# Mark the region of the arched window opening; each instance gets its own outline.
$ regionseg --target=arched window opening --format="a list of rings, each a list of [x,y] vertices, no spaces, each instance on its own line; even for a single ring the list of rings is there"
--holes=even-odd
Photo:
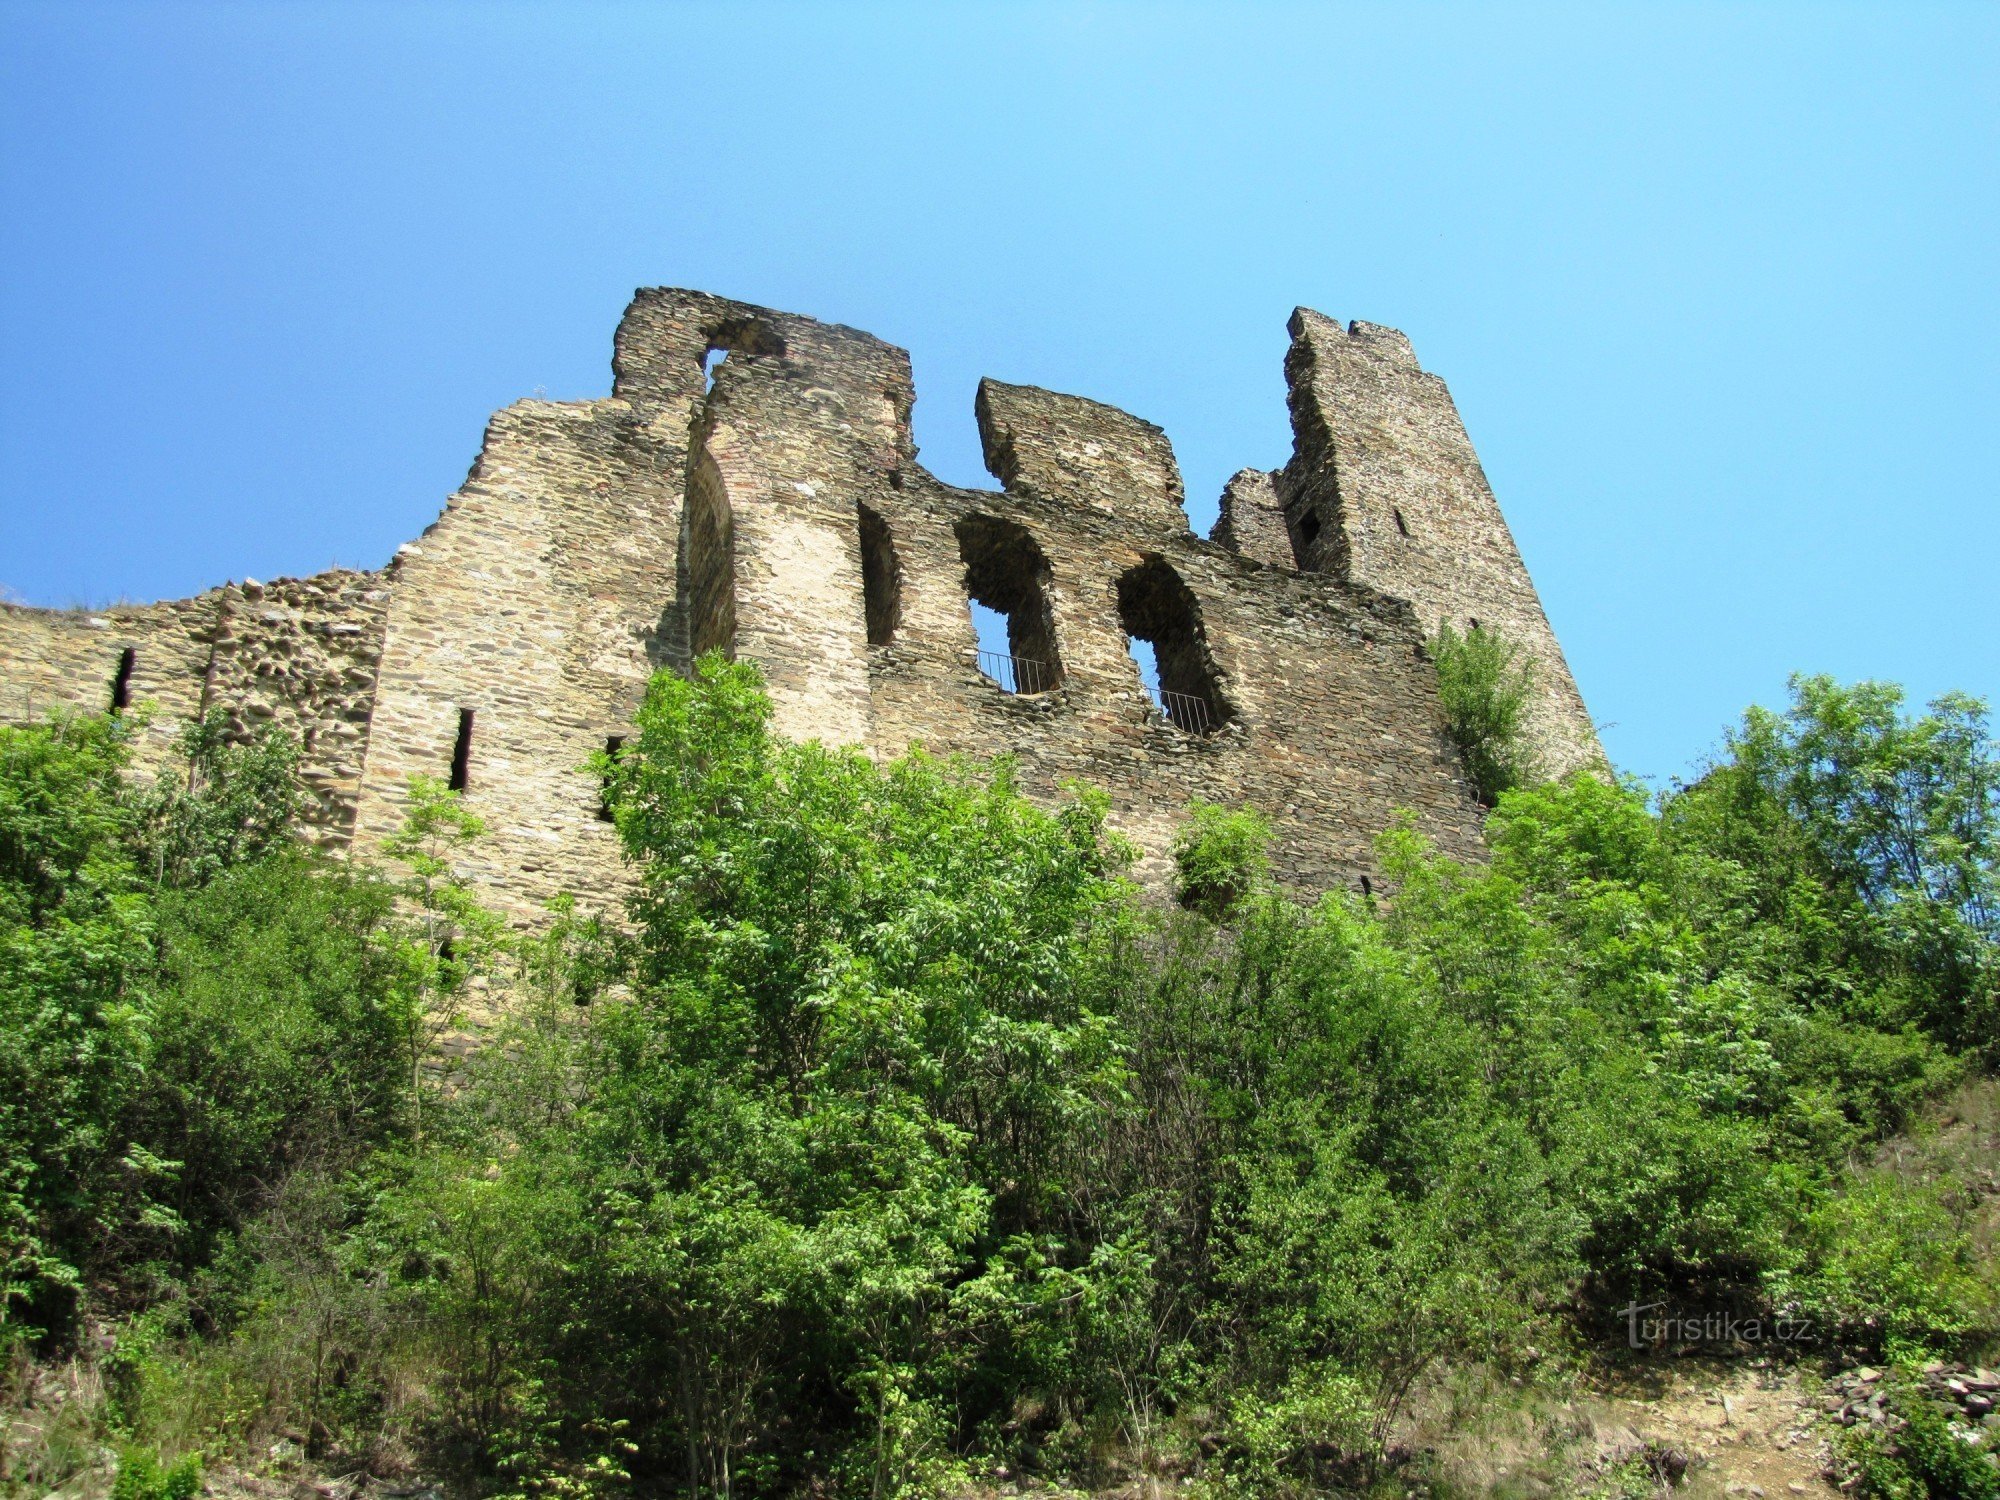
[[[705,448],[700,448],[691,462],[685,507],[680,561],[687,612],[690,657],[717,649],[733,659],[735,649],[736,615],[733,522],[727,493],[720,471]]]
[[[887,525],[880,515],[864,504],[857,507],[867,644],[871,646],[890,645],[901,618],[901,566]]]
[[[1299,534],[1303,545],[1310,546],[1319,536],[1322,526],[1318,513],[1315,509],[1308,509],[1303,514],[1299,523]]]
[[[1033,694],[1052,690],[1063,681],[1063,669],[1057,648],[1050,597],[1052,571],[1044,554],[1024,527],[995,517],[974,514],[957,523],[969,608],[980,642],[977,659],[980,671],[1008,693]]]
[[[1217,687],[1215,671],[1209,657],[1197,601],[1172,566],[1156,556],[1125,573],[1116,584],[1120,618],[1143,683],[1162,716],[1186,733],[1204,735],[1218,729],[1231,715]]]

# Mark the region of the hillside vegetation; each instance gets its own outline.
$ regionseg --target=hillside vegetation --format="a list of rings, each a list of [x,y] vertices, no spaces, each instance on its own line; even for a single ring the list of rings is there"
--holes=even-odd
[[[450,792],[422,782],[390,864],[335,863],[293,840],[293,748],[195,727],[184,767],[150,786],[128,776],[128,725],[89,717],[0,731],[0,1336],[10,1375],[5,1479],[21,1491],[182,1497],[211,1474],[293,1468],[469,1494],[907,1495],[1023,1481],[1104,1487],[1144,1475],[1221,1497],[1446,1484],[1399,1436],[1416,1392],[1474,1368],[1535,1383],[1625,1339],[1632,1304],[1785,1319],[1830,1348],[1905,1367],[1978,1352],[2000,1326],[2000,1284],[1965,1173],[1885,1169],[1873,1148],[2000,1058],[2000,768],[1980,704],[1953,697],[1910,715],[1892,687],[1800,680],[1786,712],[1751,711],[1701,778],[1658,798],[1585,775],[1538,786],[1506,744],[1486,747],[1490,864],[1457,865],[1402,828],[1381,841],[1392,899],[1297,899],[1269,881],[1254,814],[1197,806],[1179,846],[1180,906],[1139,898],[1091,790],[1050,811],[1021,798],[1006,765],[864,755],[777,739],[755,669],[704,658],[692,679],[657,677],[621,757],[600,767],[640,892],[605,921],[563,901],[535,935],[507,933],[454,873],[481,826]],[[473,997],[504,997],[497,1029],[452,1073],[436,1048]],[[1903,1494],[1980,1493],[1976,1449],[1972,1467]],[[1916,1472],[1885,1446],[1872,1485]]]

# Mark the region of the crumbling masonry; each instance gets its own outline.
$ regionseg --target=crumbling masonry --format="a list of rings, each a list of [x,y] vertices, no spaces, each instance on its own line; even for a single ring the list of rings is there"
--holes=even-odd
[[[495,904],[522,918],[564,890],[602,902],[626,879],[589,758],[624,736],[650,673],[714,646],[762,665],[783,732],[895,754],[909,747],[1016,756],[1025,790],[1050,798],[1071,778],[1103,787],[1154,882],[1190,798],[1258,807],[1274,824],[1276,870],[1298,888],[1359,887],[1372,872],[1372,840],[1405,808],[1445,850],[1476,855],[1480,814],[1441,728],[1434,673],[1422,643],[1441,621],[1486,624],[1525,646],[1537,666],[1532,735],[1556,770],[1599,756],[1581,699],[1447,390],[1395,330],[1295,312],[1286,367],[1296,452],[1283,470],[1235,475],[1210,540],[1189,532],[1176,459],[1161,429],[1095,401],[987,380],[976,417],[999,493],[946,486],[918,465],[909,422],[914,392],[907,353],[858,331],[683,290],[639,292],[617,331],[610,398],[572,403],[522,401],[494,417],[472,472],[436,522],[381,570],[228,585],[190,600],[89,613],[0,606],[0,716],[152,704],[140,757],[156,760],[189,715],[219,706],[245,731],[274,719],[300,734],[321,839],[366,850],[398,826],[412,774],[454,777],[491,827],[472,872]],[[1008,652],[979,654],[969,600],[1007,618]],[[1160,678],[1154,696],[1127,648],[1150,642]]]

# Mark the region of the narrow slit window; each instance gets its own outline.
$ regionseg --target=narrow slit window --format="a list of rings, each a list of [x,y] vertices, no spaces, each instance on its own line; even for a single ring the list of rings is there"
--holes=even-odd
[[[1398,531],[1402,537],[1408,538],[1412,535],[1410,529],[1403,514],[1399,508],[1392,508],[1393,518]]]
[[[136,649],[126,646],[121,652],[111,689],[110,711],[115,714],[124,712],[130,707],[131,681],[136,663]]]
[[[1370,877],[1363,874],[1360,878],[1360,890],[1364,898],[1372,899],[1373,889]]]
[[[957,524],[970,615],[977,639],[978,671],[1007,693],[1029,695],[1050,691],[1061,684],[1064,674],[1056,642],[1051,601],[1052,571],[1045,555],[1023,526],[991,516],[971,515]]]
[[[901,567],[888,526],[879,514],[864,504],[857,507],[867,644],[871,646],[885,646],[891,643],[901,618]]]
[[[1206,735],[1221,727],[1231,715],[1218,689],[1216,674],[1208,652],[1197,600],[1177,573],[1163,558],[1153,557],[1121,576],[1116,587],[1119,616],[1142,684],[1162,718],[1188,734]]]
[[[468,788],[474,717],[474,711],[468,708],[459,710],[457,730],[448,782],[449,790],[463,793]]]
[[[616,822],[611,802],[611,780],[613,770],[622,753],[626,737],[612,734],[605,739],[604,751],[607,762],[606,770],[600,781],[599,798],[596,814],[598,820],[607,823]]]

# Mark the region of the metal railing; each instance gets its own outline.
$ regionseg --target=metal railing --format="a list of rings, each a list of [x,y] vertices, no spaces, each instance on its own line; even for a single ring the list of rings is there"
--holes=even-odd
[[[1037,660],[982,650],[977,651],[977,669],[1003,690],[1011,694],[1036,694],[1048,691],[1055,685],[1054,673],[1048,664]]]
[[[1215,727],[1213,712],[1208,701],[1199,696],[1161,690],[1158,694],[1158,706],[1162,714],[1171,724],[1189,734],[1205,735]]]

